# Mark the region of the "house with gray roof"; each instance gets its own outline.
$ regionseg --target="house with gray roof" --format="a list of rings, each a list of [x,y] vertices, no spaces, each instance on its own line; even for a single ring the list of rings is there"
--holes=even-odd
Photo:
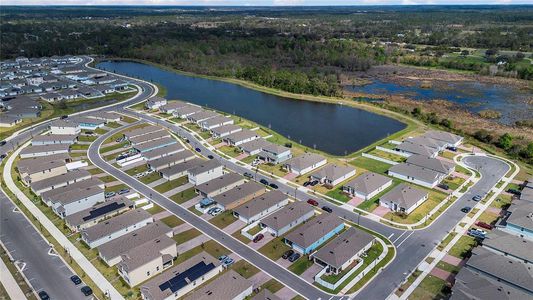
[[[122,260],[121,255],[134,248],[156,238],[163,236],[172,237],[173,235],[173,229],[158,220],[145,226],[130,232],[106,243],[98,247],[99,257],[109,266],[114,266]]]
[[[395,146],[394,150],[399,152],[399,154],[405,156],[409,156],[415,154],[423,155],[426,156],[434,158],[438,156],[439,151],[435,148],[431,148],[426,146],[407,142],[403,142],[400,144]]]
[[[167,99],[161,97],[155,96],[150,98],[145,102],[145,107],[149,109],[158,109],[163,106],[167,104]]]
[[[355,168],[345,165],[327,164],[326,166],[314,172],[309,176],[311,181],[317,180],[320,183],[330,187],[333,187],[348,179],[356,174]]]
[[[196,186],[195,189],[196,193],[205,198],[208,197],[213,197],[227,191],[232,189],[240,185],[245,183],[245,179],[239,174],[230,172],[221,176]]]
[[[260,221],[259,226],[263,228],[266,228],[269,233],[275,236],[280,236],[299,225],[310,219],[314,216],[315,212],[313,207],[305,202],[301,201],[297,201],[288,204],[282,208],[265,217]]]
[[[253,282],[243,277],[233,270],[229,270],[211,282],[195,291],[187,295],[182,299],[187,300],[202,300],[221,299],[242,300],[249,296],[253,293]]]
[[[463,141],[465,139],[461,136],[447,132],[443,131],[430,130],[423,134],[422,136],[436,140],[445,142],[447,143],[446,147],[456,147],[460,145]]]
[[[372,198],[389,187],[392,183],[392,179],[386,176],[379,174],[371,172],[367,172],[362,174],[354,179],[343,185],[342,191],[348,194],[352,197],[356,197],[360,198],[364,200],[368,200]]]
[[[188,120],[199,125],[204,121],[220,116],[222,116],[218,113],[213,111],[207,110],[201,110],[203,111],[199,111],[187,117]]]
[[[92,187],[74,189],[64,193],[48,198],[51,204],[52,209],[59,217],[64,218],[72,214],[89,208],[98,203],[105,201],[104,193],[104,189],[98,186],[90,186]]]
[[[203,251],[177,265],[160,275],[143,284],[140,289],[141,294],[143,299],[148,300],[174,300],[182,297],[194,289],[200,286],[214,277],[223,271],[223,266],[219,261],[207,253]],[[212,299],[231,299],[229,298],[217,298],[215,294]]]
[[[103,189],[105,188],[105,184],[99,179],[95,177],[92,177],[87,179],[79,181],[57,188],[44,192],[40,195],[43,202],[49,206],[53,205],[52,204],[51,200],[58,195],[72,191],[72,190],[88,188],[93,186],[97,186]]]
[[[168,155],[180,152],[185,150],[185,149],[180,143],[177,143],[166,146],[143,153],[142,155],[145,160],[149,161],[163,157],[167,156]]]
[[[60,120],[55,120],[50,123],[50,128],[51,134],[55,134],[62,135],[62,134],[69,135],[78,135],[81,131],[81,129],[78,123],[70,120],[68,119],[58,119]]]
[[[268,163],[277,164],[284,162],[292,158],[292,153],[290,148],[272,143],[267,141],[267,144],[262,147],[262,151],[259,152],[258,157],[262,160]]]
[[[392,189],[379,198],[380,205],[388,208],[392,211],[397,212],[408,214],[410,213],[427,200],[429,196],[428,192],[418,188],[409,185],[402,183]]]
[[[149,124],[149,125],[134,129],[124,132],[124,137],[128,140],[139,137],[145,135],[154,133],[160,131],[166,131],[165,129],[159,126],[157,126]]]
[[[425,187],[432,188],[441,182],[448,174],[438,172],[431,169],[408,163],[401,163],[391,167],[388,171],[388,175],[399,179],[417,184]]]
[[[31,183],[30,186],[32,190],[35,194],[40,195],[45,192],[62,187],[91,178],[91,174],[86,170],[77,169],[68,172],[57,176],[51,177],[34,182]]]
[[[249,201],[255,197],[258,197],[266,192],[265,186],[254,181],[250,181],[235,187],[227,191],[213,197],[212,198],[217,204],[221,208],[225,210],[231,210]]]
[[[184,119],[186,119],[190,116],[198,112],[200,112],[204,110],[200,107],[196,105],[188,104],[189,105],[185,106],[175,109],[175,111],[173,113],[174,116]]]
[[[220,115],[212,118],[207,119],[200,122],[199,121],[200,127],[204,130],[212,130],[212,129],[226,125],[234,124],[234,120],[232,118]]]
[[[122,117],[119,113],[100,111],[90,112],[90,117],[96,119],[105,121],[106,123],[109,122],[119,122],[122,118]]]
[[[159,170],[160,175],[168,181],[176,179],[180,177],[187,176],[189,170],[194,168],[200,165],[205,161],[203,160],[198,158],[194,158],[185,162],[173,165],[169,167]]]
[[[455,164],[453,163],[438,159],[416,154],[408,157],[405,162],[409,164],[416,165],[423,168],[432,170],[447,175],[451,174],[455,168]]]
[[[278,210],[283,207],[289,203],[289,197],[285,194],[277,190],[273,190],[265,193],[259,196],[255,197],[249,201],[233,209],[233,215],[237,218],[248,224],[252,223]]]
[[[309,254],[328,240],[340,232],[344,229],[344,223],[340,218],[333,214],[323,213],[308,221],[304,226],[299,226],[287,234],[284,238],[284,242],[294,250],[303,254]]]
[[[81,238],[91,249],[99,246],[113,240],[126,234],[129,232],[143,227],[150,223],[154,222],[153,216],[143,209],[136,209],[103,221],[91,227],[83,229],[81,232]]]
[[[24,164],[23,166],[17,165],[18,170],[22,181],[28,185],[33,182],[63,174],[67,172],[66,164],[65,160],[61,160],[39,161],[34,162],[31,164]]]
[[[522,237],[518,236],[499,230],[493,230],[489,233],[488,233],[483,241],[483,247],[496,252],[516,259],[522,261],[526,263],[533,264],[533,241]]]
[[[254,155],[259,154],[262,150],[269,142],[262,138],[259,138],[239,145],[239,149],[243,152],[249,155]]]
[[[41,145],[62,144],[70,144],[68,145],[74,144],[77,140],[77,135],[68,135],[62,134],[58,135],[52,134],[49,134],[45,135],[38,135],[34,137],[31,141],[32,145]]]
[[[177,143],[177,140],[172,137],[165,137],[158,139],[149,141],[141,144],[134,145],[132,148],[136,150],[142,154],[143,153]]]
[[[65,217],[65,223],[72,231],[77,232],[81,230],[95,225],[102,220],[112,217],[134,208],[135,207],[134,202],[123,196],[118,195],[105,200],[107,201],[100,203],[78,212],[69,215]]]
[[[241,131],[242,131],[242,127],[236,125],[230,124],[229,125],[225,125],[211,129],[211,131],[213,138],[222,138],[234,133]]]
[[[467,268],[484,276],[492,278],[509,285],[533,297],[533,270],[530,265],[518,260],[493,252],[482,247],[477,247],[473,250],[472,255],[466,264]]]
[[[283,299],[279,297],[274,294],[268,290],[269,289],[264,288],[252,298],[250,299],[253,300],[281,300]]]
[[[349,267],[353,263],[361,259],[361,255],[371,248],[375,240],[374,236],[362,230],[350,227],[324,246],[314,253],[311,256],[314,262],[324,267],[329,267],[329,274],[338,274]]]
[[[197,156],[189,150],[185,150],[172,154],[170,154],[160,158],[148,161],[147,164],[150,169],[156,171],[178,164],[194,159]]]
[[[321,155],[313,153],[305,153],[301,155],[290,159],[284,163],[283,168],[288,171],[299,175],[303,175],[312,171],[326,164],[327,163],[327,159]]]
[[[195,185],[199,185],[206,182],[223,175],[223,165],[219,162],[214,159],[213,160],[203,161],[192,168],[188,169],[188,180],[191,184]]]
[[[449,143],[442,141],[433,139],[422,136],[417,136],[419,137],[411,137],[404,140],[404,142],[405,142],[418,145],[425,146],[425,147],[437,149],[437,151],[443,151]]]
[[[162,130],[154,132],[151,133],[138,136],[130,138],[129,139],[130,144],[134,146],[149,142],[151,141],[169,137],[171,136],[169,132],[165,130]]]
[[[117,268],[119,274],[130,287],[133,287],[151,278],[160,274],[169,268],[172,267],[174,258],[178,256],[176,242],[172,239],[165,235],[156,238],[134,248],[121,255],[121,261],[118,263]]]
[[[247,142],[260,138],[260,135],[254,131],[247,129],[243,129],[243,130],[230,134],[224,137],[223,140],[225,142],[229,145],[234,146],[238,146]]]
[[[39,145],[31,146],[24,148],[20,151],[20,158],[27,158],[45,156],[64,153],[69,153],[70,149],[70,144],[48,144],[46,145]]]
[[[182,101],[175,100],[171,101],[167,101],[167,103],[159,107],[159,110],[164,113],[171,114],[173,114],[175,110],[189,105],[190,104],[188,104]]]
[[[505,215],[500,221],[497,225],[502,230],[512,234],[527,238],[533,240],[533,202],[519,200],[515,200],[507,210]]]
[[[531,299],[531,295],[510,285],[491,277],[485,276],[481,273],[467,268],[461,268],[459,272],[455,277],[455,282],[452,288],[450,300],[527,300]]]

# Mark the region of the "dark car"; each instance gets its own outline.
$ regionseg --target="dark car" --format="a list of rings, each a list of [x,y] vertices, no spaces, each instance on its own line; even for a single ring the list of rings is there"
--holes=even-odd
[[[305,187],[309,186],[310,184],[310,182],[304,182],[303,185]]]
[[[464,207],[460,210],[465,213],[466,213],[470,212],[471,208],[472,207],[465,206],[467,207]]]
[[[264,238],[264,235],[262,234],[258,234],[253,240],[254,243],[258,243],[260,241]]]
[[[313,186],[317,185],[319,182],[320,181],[316,180],[309,183],[311,184],[309,185]]]
[[[331,208],[327,206],[323,206],[322,209],[323,210],[329,213],[332,213],[332,209]]]
[[[67,119],[68,117],[68,115],[63,115],[59,118],[62,119]]]
[[[0,146],[3,146],[7,143],[5,142],[7,141],[3,140],[1,141],[0,142]]]
[[[253,178],[253,175],[251,173],[245,172],[243,175],[244,177],[249,178]]]
[[[5,154],[1,154],[0,156],[0,160],[2,160],[6,157],[8,156]]]
[[[190,140],[188,139],[185,140],[187,141],[185,142],[190,143]]]
[[[201,152],[201,149],[199,148],[195,148],[195,151],[200,152]]]
[[[40,291],[38,294],[39,298],[42,300],[49,300],[50,298],[46,291]]]
[[[513,194],[517,196],[521,196],[521,191],[514,189],[508,189],[507,192]]]
[[[88,135],[92,135],[95,134],[91,131],[86,131],[85,134]]]
[[[130,192],[130,190],[128,189],[121,189],[118,193],[118,195],[122,195]]]
[[[269,185],[269,182],[265,179],[261,179],[259,182],[265,185]]]
[[[91,288],[87,286],[85,286],[81,288],[82,293],[86,296],[89,296],[93,294],[93,292]]]
[[[455,152],[457,151],[457,147],[456,147],[451,146],[446,148],[449,150]]]
[[[449,186],[446,184],[440,184],[437,186],[445,190],[449,190]]]
[[[471,199],[477,202],[481,200],[483,198],[479,195],[476,195]]]
[[[490,224],[480,221],[479,221],[474,224],[482,228],[492,230],[493,228],[494,227]]]
[[[283,259],[287,259],[288,258],[295,253],[294,252],[293,250],[287,250],[282,256]]]
[[[272,183],[268,185],[270,186],[270,187],[274,189],[278,189],[279,188],[278,185],[277,185],[273,183]]]
[[[298,253],[294,253],[288,257],[288,259],[290,262],[294,262],[295,261],[299,258],[300,258],[300,254]]]
[[[214,156],[212,155],[208,155],[209,160],[210,159],[214,159]]]
[[[74,275],[70,277],[70,279],[75,285],[79,285],[82,281],[81,280],[77,275]]]
[[[307,202],[309,204],[314,206],[318,206],[319,204],[316,200],[312,199],[308,199]]]

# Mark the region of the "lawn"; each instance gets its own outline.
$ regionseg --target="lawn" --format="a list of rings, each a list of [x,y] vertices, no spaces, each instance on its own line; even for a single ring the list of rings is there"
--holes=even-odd
[[[453,160],[453,159],[457,154],[457,153],[449,151],[443,151],[440,156],[441,156],[448,159]]]
[[[431,275],[429,275],[423,279],[418,287],[412,292],[410,299],[447,299],[449,295],[449,289],[447,286],[447,282],[441,279]]]
[[[459,266],[455,266],[451,264],[441,261],[437,263],[437,267],[441,269],[451,273],[456,274],[458,273],[461,267]]]
[[[146,164],[142,164],[144,165],[137,166],[133,168],[126,170],[125,173],[131,176],[135,175],[136,174],[144,172],[148,170],[148,166]]]
[[[177,187],[181,186],[189,181],[187,176],[184,176],[170,181],[168,181],[157,186],[154,189],[160,193],[164,193]]]
[[[237,220],[230,211],[225,211],[223,212],[217,216],[209,220],[210,223],[216,226],[221,229],[223,229]]]
[[[309,260],[307,255],[305,255],[301,257],[288,268],[289,270],[298,275],[300,275],[304,273],[307,269],[313,265],[313,260]]]
[[[347,202],[352,198],[342,191],[342,185],[340,185],[340,186],[326,193],[326,195],[333,198],[341,201],[346,203]]]
[[[70,149],[73,150],[86,150],[88,149],[90,145],[86,144],[75,144],[71,145]]]
[[[458,258],[465,258],[471,250],[471,249],[477,245],[477,243],[473,237],[468,236],[464,235],[466,236],[461,236],[461,237],[457,242],[450,250],[448,254],[449,254]]]
[[[122,122],[123,121],[127,123],[133,123],[137,121],[137,119],[127,116],[123,116],[122,118]]]
[[[512,196],[507,194],[504,194],[502,193],[492,202],[490,206],[492,207],[499,208],[506,208],[511,204],[512,200]]]
[[[98,174],[103,173],[103,170],[102,170],[98,168],[94,168],[86,170],[92,175],[94,175]]]
[[[230,146],[223,146],[217,149],[218,150],[227,155],[233,158],[236,157],[241,154],[241,153],[238,148]]]
[[[142,177],[138,180],[145,184],[148,184],[153,182],[162,178],[162,177],[158,172],[154,172],[150,174]]]
[[[103,134],[107,133],[107,130],[100,128],[98,128],[94,130],[95,133],[99,135],[103,135]]]
[[[117,149],[126,148],[126,146],[129,144],[125,143],[116,143],[118,144],[114,144],[114,145],[101,148],[100,147],[99,153],[103,154],[109,152],[113,151]]]
[[[200,235],[201,235],[201,232],[196,229],[193,228],[182,232],[181,232],[173,237],[177,244],[181,244],[187,241],[191,240]]]
[[[403,162],[407,159],[406,158],[400,155],[395,154],[379,150],[375,149],[371,151],[370,150],[369,154],[382,158],[395,162]]]
[[[443,239],[437,247],[437,249],[442,251],[451,241],[456,235],[458,233],[454,232],[451,232]]]
[[[357,265],[358,261],[359,260],[356,260],[346,268],[343,269],[340,273],[335,275],[336,274],[326,275],[321,275],[323,276],[320,278],[329,283],[334,284],[338,281],[349,272]]]
[[[120,184],[115,186],[105,188],[105,192],[117,192],[123,189],[127,189],[130,187],[124,184]]]
[[[172,215],[159,220],[168,226],[172,228],[173,228],[180,225],[184,223],[184,221],[173,215]]]
[[[212,240],[210,240],[200,245],[201,248],[215,258],[217,258],[221,256],[222,255],[227,255],[231,253],[231,251],[230,251],[216,242]]]
[[[488,211],[484,211],[477,220],[478,221],[484,222],[488,224],[492,224],[494,222],[498,219],[499,215],[496,214]]]
[[[470,176],[471,176],[471,172],[467,169],[459,165],[456,165],[455,170],[456,172]]]
[[[190,200],[196,196],[195,188],[193,187],[188,189],[187,189],[178,193],[177,194],[170,197],[170,199],[177,203],[177,204],[181,204]]]
[[[440,203],[448,196],[443,193],[432,190],[428,190],[429,192],[429,198],[412,212],[408,215],[401,215],[396,213],[390,212],[385,215],[384,218],[395,222],[406,224],[412,224],[422,220],[425,220],[427,215]],[[436,217],[436,214],[432,217],[427,217],[427,221],[429,221]]]
[[[249,278],[258,273],[259,269],[249,263],[246,260],[242,259],[241,260],[233,264],[230,268],[245,278]]]
[[[161,207],[155,204],[153,204],[153,207],[147,210],[146,211],[151,214],[154,215],[160,212],[164,211],[165,210]]]
[[[283,242],[283,238],[281,237],[277,237],[259,249],[258,251],[267,257],[274,261],[278,260],[285,252],[291,249],[290,247]]]
[[[105,175],[107,176],[99,177],[99,179],[105,183],[108,183],[113,182],[118,180],[114,177],[110,175]]]
[[[455,177],[452,175],[450,175],[443,180],[442,183],[448,185],[450,190],[457,190],[461,184],[463,184],[466,180],[460,177]]]
[[[371,212],[379,205],[379,198],[399,184],[402,182],[399,180],[393,179],[391,186],[381,192],[372,198],[363,202],[357,206],[358,208],[366,211]]]
[[[110,122],[106,124],[106,127],[113,128],[118,128],[122,126],[122,125],[116,122]]]
[[[283,288],[285,286],[282,284],[274,279],[272,279],[268,281],[261,286],[262,289],[266,289],[275,294],[277,292]]]
[[[368,158],[363,157],[359,157],[349,162],[351,164],[357,167],[377,173],[381,174],[385,174],[391,166],[391,165],[375,160]]]
[[[98,138],[95,136],[89,136],[82,135],[78,136],[78,141],[81,142],[93,142]]]

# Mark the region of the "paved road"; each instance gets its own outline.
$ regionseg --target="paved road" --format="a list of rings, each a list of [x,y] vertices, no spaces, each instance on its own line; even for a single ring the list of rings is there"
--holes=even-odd
[[[298,293],[310,299],[328,299],[332,296],[316,288],[298,276],[260,254],[256,251],[229,235],[225,232],[201,218],[187,209],[177,204],[148,186],[112,166],[102,159],[99,154],[99,147],[105,139],[121,129],[119,128],[99,137],[90,147],[88,151],[88,157],[92,163],[102,169],[138,192],[148,197],[154,202],[193,226],[211,238],[248,261],[268,274],[293,289]]]
[[[23,215],[22,213],[13,211],[15,206],[3,192],[0,192],[0,239],[7,249],[15,261],[26,263],[23,272],[30,282],[33,288],[38,292],[44,289],[49,294],[52,299],[89,299],[81,293],[80,288],[84,285],[75,286],[70,280],[70,276],[75,275],[59,257],[48,254],[49,246],[39,233]]]

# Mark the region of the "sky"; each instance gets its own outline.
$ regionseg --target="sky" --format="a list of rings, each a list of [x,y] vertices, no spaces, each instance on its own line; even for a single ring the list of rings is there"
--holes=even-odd
[[[260,0],[3,0],[0,5],[177,5],[220,6],[298,6],[302,5],[306,6],[323,5],[413,5],[426,4],[435,5],[458,4],[533,4],[533,0],[360,0],[356,1],[352,0]]]

